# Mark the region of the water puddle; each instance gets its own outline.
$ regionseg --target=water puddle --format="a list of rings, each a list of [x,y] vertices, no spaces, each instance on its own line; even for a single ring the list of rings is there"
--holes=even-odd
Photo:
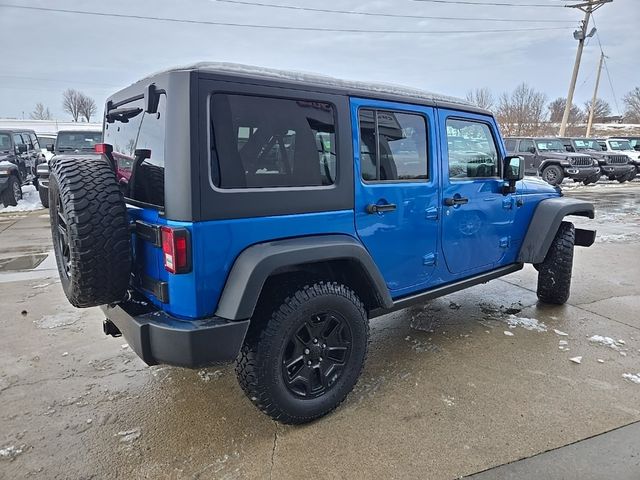
[[[31,270],[37,267],[47,258],[48,254],[32,254],[3,259],[0,259],[0,272],[13,271],[18,271]]]

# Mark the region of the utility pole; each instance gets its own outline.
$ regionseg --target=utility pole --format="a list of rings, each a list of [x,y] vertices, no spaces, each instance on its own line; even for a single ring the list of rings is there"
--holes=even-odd
[[[578,42],[578,47],[571,80],[567,97],[567,100],[559,132],[559,136],[564,136],[571,108],[573,104],[573,100],[582,53],[584,46],[585,39],[595,34],[595,28],[587,34],[589,21],[592,13],[606,3],[610,3],[614,0],[587,0],[587,1],[572,5],[566,5],[570,8],[576,8],[584,12],[585,16],[580,29],[574,32],[574,37]]]
[[[590,137],[593,120],[595,109],[596,102],[600,79],[603,62],[605,57],[604,52],[601,52],[600,60],[599,61],[596,79],[594,91],[590,108],[588,120],[586,133],[586,137]]]

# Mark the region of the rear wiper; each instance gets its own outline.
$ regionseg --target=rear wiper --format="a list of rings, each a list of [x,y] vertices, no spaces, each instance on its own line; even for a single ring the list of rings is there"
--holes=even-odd
[[[119,108],[113,109],[107,112],[106,117],[107,123],[113,123],[117,121],[124,123],[128,123],[129,119],[134,117],[141,113],[143,110],[142,108],[134,107],[132,108]]]

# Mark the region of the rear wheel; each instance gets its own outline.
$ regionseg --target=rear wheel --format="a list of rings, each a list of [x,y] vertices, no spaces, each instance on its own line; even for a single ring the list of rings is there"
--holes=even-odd
[[[298,290],[273,309],[268,319],[254,318],[236,363],[236,370],[239,382],[248,397],[262,412],[283,423],[298,424],[308,422],[327,414],[338,406],[352,389],[361,373],[367,353],[369,332],[367,314],[361,301],[352,290],[342,284],[319,282]]]
[[[545,258],[541,264],[534,265],[538,271],[538,278],[537,295],[539,300],[545,303],[554,304],[564,304],[568,300],[570,292],[575,238],[575,230],[573,224],[569,222],[562,222]]]
[[[5,207],[12,206],[16,206],[18,201],[22,198],[22,191],[19,179],[14,175],[10,175],[8,183],[6,189],[2,193],[2,201]]]
[[[71,304],[77,307],[88,307],[116,302],[123,299],[128,288],[131,262],[130,237],[126,208],[114,172],[106,161],[91,161],[69,158],[55,163],[52,169],[49,185],[51,205],[49,210],[54,250],[63,289]]]
[[[557,165],[551,165],[546,167],[542,172],[542,178],[548,183],[555,186],[561,184],[564,178],[564,173],[561,167]]]

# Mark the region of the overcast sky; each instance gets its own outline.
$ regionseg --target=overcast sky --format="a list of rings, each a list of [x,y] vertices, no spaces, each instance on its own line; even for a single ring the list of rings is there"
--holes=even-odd
[[[0,63],[0,117],[28,118],[37,101],[45,104],[59,121],[71,118],[61,108],[61,94],[67,88],[75,88],[95,98],[101,112],[107,96],[147,74],[166,67],[199,61],[223,61],[314,72],[356,80],[374,80],[402,84],[461,97],[471,88],[488,86],[496,93],[511,89],[523,81],[546,93],[550,99],[566,95],[577,45],[572,35],[583,15],[578,9],[556,8],[459,5],[417,0],[327,0],[320,2],[297,0],[250,0],[246,2],[390,14],[476,18],[482,21],[413,19],[312,12],[224,2],[217,0],[84,0],[0,0],[0,5],[16,5],[219,22],[319,28],[414,31],[478,30],[551,28],[555,30],[511,32],[418,34],[414,33],[358,33],[286,30],[178,23],[18,9],[0,6],[0,43],[3,47]],[[622,96],[640,83],[640,0],[615,0],[596,12],[595,19],[608,63],[615,93],[622,111]],[[591,98],[599,52],[597,38],[593,38],[585,49],[575,99],[579,106]],[[602,76],[600,92],[616,112],[614,97],[606,73]],[[500,0],[501,3],[559,5],[576,1],[546,0]],[[513,19],[509,22],[491,21],[487,18]],[[540,20],[564,21],[560,23],[544,23]]]

